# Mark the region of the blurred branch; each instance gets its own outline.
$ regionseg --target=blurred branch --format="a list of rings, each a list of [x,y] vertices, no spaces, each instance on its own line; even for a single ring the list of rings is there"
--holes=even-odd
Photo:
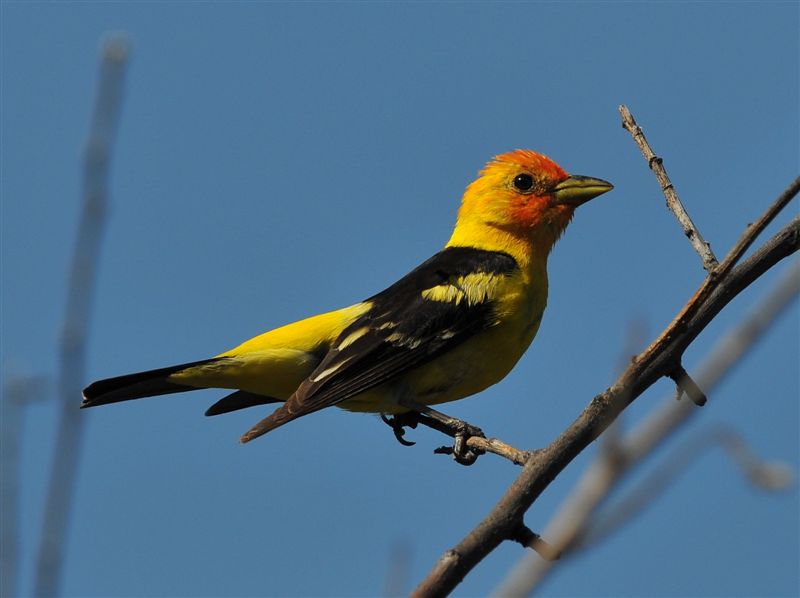
[[[642,320],[634,320],[629,323],[619,361],[619,365],[617,369],[617,374],[621,373],[627,366],[631,362],[631,358],[637,354],[645,343],[647,336],[647,332],[645,324]],[[624,423],[621,415],[610,424],[601,438],[600,450],[604,452],[607,458],[613,459],[617,453],[622,437],[624,429]]]
[[[796,178],[755,223],[749,226],[723,261],[710,272],[701,285],[673,320],[651,344],[635,358],[613,385],[595,397],[576,420],[547,447],[532,454],[525,464],[521,473],[486,517],[453,548],[446,551],[433,568],[417,587],[412,595],[418,597],[444,596],[450,593],[473,568],[504,541],[515,539],[515,532],[524,522],[524,515],[539,496],[568,464],[604,431],[624,409],[662,377],[668,377],[680,367],[684,352],[720,311],[735,297],[779,261],[796,252],[800,246],[800,216],[795,218],[741,264],[736,265],[746,250],[774,217],[800,190],[800,178]]]
[[[23,377],[11,376],[4,385],[2,400],[0,404],[0,596],[13,596],[17,594],[17,580],[19,576],[19,561],[20,547],[19,534],[20,440],[25,408],[32,402],[44,399],[47,395],[47,379],[42,376]]]
[[[408,592],[407,588],[409,584],[412,556],[412,548],[406,541],[397,541],[390,548],[388,567],[383,595],[387,598],[392,598],[406,596]]]
[[[694,461],[698,460],[704,451],[718,446],[724,449],[749,483],[764,491],[784,491],[794,479],[791,470],[785,463],[767,461],[758,457],[739,432],[726,426],[713,426],[701,430],[691,439],[679,448],[663,463],[653,471],[633,490],[624,497],[606,509],[597,509],[585,523],[577,541],[570,549],[571,554],[584,550],[600,542],[629,522],[655,501]]]
[[[672,211],[695,250],[701,258],[705,270],[710,272],[719,264],[709,244],[704,239],[686,211],[663,165],[663,160],[653,152],[642,130],[635,121],[633,116],[627,107],[623,105],[618,108],[622,118],[622,126],[630,133],[648,162],[648,165],[655,175],[665,196],[668,208]]]
[[[59,384],[60,416],[35,574],[34,595],[41,597],[58,595],[68,522],[79,459],[84,419],[78,416],[78,401],[85,376],[85,348],[89,325],[92,298],[105,219],[108,194],[109,163],[121,107],[123,79],[128,57],[129,45],[125,35],[115,35],[104,43],[101,54],[99,81],[84,157],[83,172],[83,205],[69,279],[65,320],[61,338]]]
[[[590,541],[586,537],[597,509],[630,470],[651,454],[694,415],[699,411],[689,402],[678,402],[669,397],[656,412],[646,419],[621,442],[614,460],[610,461],[602,455],[589,466],[563,506],[547,526],[544,535],[564,557],[585,546]],[[701,385],[709,390],[717,386],[764,334],[800,292],[800,264],[796,263],[788,268],[788,273],[768,295],[752,309],[750,314],[718,343],[700,369],[699,381]],[[496,594],[506,596],[524,596],[530,594],[542,582],[555,563],[523,558],[497,589]],[[731,436],[717,434],[712,437],[728,449],[737,448],[739,461],[746,460],[750,454],[733,441]],[[664,478],[653,477],[654,482],[647,482],[639,495],[653,495]],[[749,473],[763,475],[767,471],[759,460],[751,460]],[[636,493],[632,493],[631,502],[621,503],[613,512],[623,512],[637,504]],[[603,534],[609,534],[612,523],[611,514],[606,514]],[[692,444],[689,454],[695,456],[698,449]],[[614,525],[621,525],[624,520],[618,516]],[[600,537],[596,529],[592,532],[593,540]]]

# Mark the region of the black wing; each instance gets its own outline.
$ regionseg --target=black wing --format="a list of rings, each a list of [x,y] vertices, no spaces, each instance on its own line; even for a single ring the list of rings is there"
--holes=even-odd
[[[286,403],[244,435],[241,441],[246,442],[298,417],[344,401],[390,380],[433,359],[495,323],[494,307],[490,294],[496,277],[509,275],[519,267],[509,254],[466,247],[450,247],[438,253],[384,291],[366,300],[372,307],[343,331],[323,360]]]

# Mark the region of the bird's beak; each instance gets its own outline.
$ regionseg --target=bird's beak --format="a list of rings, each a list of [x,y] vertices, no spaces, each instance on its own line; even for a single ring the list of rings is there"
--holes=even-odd
[[[557,204],[564,204],[574,206],[580,205],[604,193],[613,189],[613,185],[605,180],[585,176],[573,175],[558,183],[553,189],[552,194]]]

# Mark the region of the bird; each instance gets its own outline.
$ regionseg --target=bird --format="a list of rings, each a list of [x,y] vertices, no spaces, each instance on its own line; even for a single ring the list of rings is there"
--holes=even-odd
[[[430,407],[471,396],[499,382],[510,372],[535,338],[546,306],[548,293],[547,260],[552,248],[570,223],[578,206],[614,188],[612,184],[600,178],[571,175],[544,154],[522,148],[493,157],[464,192],[453,231],[444,248],[383,291],[350,306],[317,315],[267,331],[211,358],[96,381],[84,388],[81,409],[147,397],[211,388],[234,390],[209,407],[205,414],[211,416],[272,403],[281,403],[240,438],[243,444],[298,418],[334,405],[349,411],[379,413],[382,417],[416,413],[447,417]]]

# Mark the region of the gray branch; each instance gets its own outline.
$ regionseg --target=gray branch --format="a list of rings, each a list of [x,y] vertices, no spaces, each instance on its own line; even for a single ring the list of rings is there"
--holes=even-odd
[[[777,213],[776,206],[785,206],[800,190],[800,179],[796,179],[755,224],[751,225],[723,262],[703,283],[672,322],[647,349],[638,355],[613,386],[595,397],[578,418],[549,446],[533,455],[526,463],[522,472],[483,521],[457,545],[445,553],[413,593],[417,597],[447,596],[475,566],[501,543],[511,538],[522,521],[527,510],[563,469],[607,428],[625,408],[658,380],[674,371],[684,352],[715,316],[736,296],[776,263],[794,253],[800,246],[800,216],[796,218],[750,257],[739,265],[735,264],[756,236]]]
[[[701,258],[705,270],[710,272],[716,267],[718,263],[709,243],[705,241],[684,207],[663,165],[663,160],[654,153],[641,129],[626,106],[622,105],[618,108],[622,118],[622,126],[631,134],[655,175],[665,196],[668,209],[672,211],[695,250]]]
[[[117,35],[107,40],[102,48],[98,88],[84,155],[83,176],[83,205],[68,284],[65,322],[61,337],[58,391],[60,415],[35,573],[34,595],[38,597],[57,596],[59,591],[69,515],[71,510],[85,418],[79,417],[79,399],[85,377],[86,343],[108,198],[109,163],[121,107],[123,81],[128,55],[127,37]]]
[[[588,467],[562,507],[545,528],[544,535],[564,557],[597,541],[624,523],[631,514],[642,505],[642,496],[651,496],[662,488],[668,476],[660,471],[651,476],[641,489],[632,491],[628,497],[601,518],[597,509],[629,472],[665,442],[699,412],[692,403],[667,398],[660,407],[626,436],[619,444],[613,460],[602,454]],[[729,374],[751,348],[761,339],[800,291],[800,264],[793,264],[788,273],[740,324],[722,338],[699,369],[698,381],[705,389],[712,390]],[[536,559],[522,558],[492,595],[513,596],[526,596],[538,588],[556,564]],[[751,477],[777,471],[768,468],[761,462],[757,465],[753,457],[738,444],[732,441],[730,434],[708,434],[704,432],[705,443],[711,437],[729,451]],[[683,448],[677,461],[683,464],[683,455],[697,455],[696,443]],[[674,461],[667,472],[671,474],[675,468]]]
[[[42,376],[23,377],[11,375],[3,386],[2,400],[0,402],[0,596],[9,597],[17,595],[19,572],[20,537],[19,528],[20,509],[19,504],[20,477],[20,450],[25,411],[29,404],[49,397],[48,380]]]

